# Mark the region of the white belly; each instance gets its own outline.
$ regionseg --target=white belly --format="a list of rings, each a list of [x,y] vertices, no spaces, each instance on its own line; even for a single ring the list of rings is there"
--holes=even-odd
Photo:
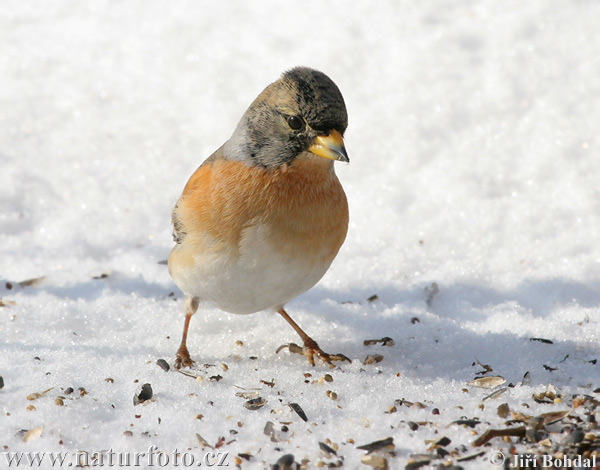
[[[324,249],[322,255],[305,257],[291,246],[289,250],[274,249],[274,244],[270,242],[271,235],[267,226],[261,225],[245,229],[238,250],[224,250],[219,243],[207,239],[202,241],[203,249],[194,251],[193,260],[186,268],[175,266],[171,267],[171,274],[179,287],[188,295],[196,296],[212,302],[219,308],[230,313],[247,314],[269,309],[278,309],[286,303],[314,286],[323,277],[336,254]],[[181,247],[177,246],[173,250],[177,250]]]

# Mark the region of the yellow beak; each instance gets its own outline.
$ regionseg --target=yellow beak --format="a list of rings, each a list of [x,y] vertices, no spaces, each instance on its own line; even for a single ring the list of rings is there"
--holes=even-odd
[[[308,149],[308,151],[314,154],[328,159],[341,161],[345,162],[349,162],[349,160],[341,133],[336,130],[332,130],[328,136],[317,136]]]

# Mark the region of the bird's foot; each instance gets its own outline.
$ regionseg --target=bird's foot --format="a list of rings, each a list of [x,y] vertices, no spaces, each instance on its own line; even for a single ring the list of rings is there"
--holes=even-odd
[[[278,353],[283,349],[287,349],[292,353],[300,354],[306,356],[310,365],[315,367],[315,356],[333,369],[335,366],[332,361],[345,361],[352,362],[349,358],[342,354],[328,354],[321,349],[315,341],[306,341],[303,347],[301,347],[294,343],[285,344],[279,347],[276,352]]]
[[[194,366],[195,362],[191,358],[188,350],[185,345],[181,345],[176,354],[176,359],[174,363],[174,367],[178,370],[182,367],[188,367],[190,368]]]

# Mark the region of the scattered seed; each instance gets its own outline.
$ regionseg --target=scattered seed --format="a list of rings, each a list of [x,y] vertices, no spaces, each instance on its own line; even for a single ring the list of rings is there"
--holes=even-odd
[[[156,362],[156,363],[160,368],[166,372],[167,372],[170,370],[170,366],[166,360],[162,359],[158,359]]]
[[[522,380],[521,385],[530,385],[531,383],[531,378],[530,373],[528,370],[524,375]]]
[[[376,469],[388,469],[388,460],[384,457],[380,455],[372,455],[368,454],[361,457],[361,462],[366,465],[372,467]]]
[[[305,422],[309,421],[303,409],[296,403],[289,403],[289,405],[292,409],[292,410],[296,412],[301,419]]]
[[[499,405],[497,411],[498,416],[504,419],[507,418],[508,415],[510,411],[510,409],[507,403],[502,403],[504,404]]]
[[[64,406],[64,401],[60,397],[55,399],[55,404],[59,406]]]
[[[363,343],[366,346],[374,345],[380,343],[384,346],[388,346],[390,347],[395,345],[395,343],[393,339],[389,337],[383,337],[385,338],[378,339],[364,340]]]
[[[236,340],[235,343],[236,346],[242,347],[245,344],[240,340]]]
[[[205,416],[201,414],[197,414],[195,417],[195,419],[200,420]]]
[[[221,363],[220,365],[223,370],[224,371],[228,371],[229,369],[226,363]]]
[[[224,378],[220,375],[216,375],[214,376],[210,376],[209,379],[210,380],[218,382]]]
[[[408,421],[407,424],[412,431],[416,431],[419,427],[420,426],[416,423],[412,421]]]
[[[191,372],[184,369],[175,370],[183,375],[196,379],[199,377],[202,377],[197,374]]]
[[[376,294],[373,295],[367,298],[367,300],[370,304],[371,303],[375,301],[378,300],[378,295]]]
[[[490,399],[497,399],[505,393],[508,389],[509,388],[505,387],[495,391],[489,395],[488,395],[481,400],[484,401]]]
[[[41,276],[43,277],[34,278],[25,280],[17,283],[20,287],[24,288],[25,287],[35,287],[41,285],[44,280],[45,280],[45,276]]]
[[[259,392],[255,391],[247,391],[245,392],[237,392],[236,391],[235,396],[246,399],[253,399],[259,397]]]
[[[542,420],[545,425],[549,425],[560,421],[566,417],[571,413],[571,410],[563,410],[565,411],[547,412],[537,417]]]
[[[264,398],[260,397],[256,398],[246,401],[243,406],[249,410],[257,410],[263,407],[267,402]]]
[[[395,448],[394,441],[393,437],[389,437],[384,439],[372,442],[368,444],[357,446],[357,449],[364,450],[369,454],[378,451],[389,452],[393,452]]]
[[[261,379],[260,382],[261,383],[266,385],[272,388],[273,387],[275,386],[275,383],[273,378],[270,382]]]
[[[25,442],[29,442],[41,436],[44,429],[44,425],[37,427],[27,431],[23,437],[23,441]]]
[[[530,341],[534,341],[541,342],[547,344],[553,344],[553,341],[552,341],[548,339],[535,337],[533,337],[529,338]]]
[[[522,427],[503,429],[502,430],[490,429],[488,430],[471,444],[476,447],[482,446],[492,439],[496,437],[503,437],[507,436],[512,437],[525,437],[526,431],[526,426],[520,426]]]
[[[476,378],[467,383],[467,385],[480,388],[484,388],[489,389],[504,384],[507,380],[500,376],[490,376],[488,377],[482,377]]]
[[[195,433],[196,437],[199,443],[202,447],[203,448],[207,447],[213,449],[211,448],[215,448],[209,444],[199,433]]]
[[[72,387],[68,387],[65,391],[65,394],[68,395],[72,393],[73,393],[74,389]]]
[[[4,387],[4,380],[2,376],[0,376],[0,389],[1,391]]]
[[[419,468],[429,464],[433,459],[437,458],[437,456],[428,454],[411,454],[410,458],[405,467],[406,470],[410,470]]]
[[[134,395],[133,402],[134,406],[149,400],[151,399],[153,395],[153,391],[150,383],[145,383],[142,387],[141,391],[138,395]]]
[[[337,456],[337,452],[331,447],[325,443],[323,442],[319,442],[319,448],[328,455],[326,456],[329,457],[332,455],[333,455]]]
[[[33,405],[29,405],[25,408],[29,411],[35,411],[36,409],[37,408]]]
[[[337,400],[338,396],[337,393],[330,390],[327,390],[326,393],[327,396],[333,400]]]
[[[96,280],[104,279],[108,278],[109,274],[107,273],[102,273],[102,274],[95,276],[91,277]]]
[[[482,456],[488,452],[485,451],[481,451],[474,454],[466,455],[468,456],[461,457],[457,459],[457,462],[464,462],[474,460],[479,457]]]
[[[106,382],[110,383],[114,383],[114,379],[109,377],[110,378],[106,378],[105,381]]]
[[[420,323],[420,319],[417,317],[412,317],[410,321],[411,321],[411,324],[415,324]]]
[[[474,367],[476,364],[482,367],[483,369],[482,371],[475,373],[478,375],[484,375],[488,373],[493,371],[493,370],[490,365],[484,364],[482,364],[476,357],[476,362],[474,363],[473,364]]]
[[[368,365],[381,362],[384,358],[384,356],[379,354],[375,354],[373,355],[368,355],[363,362],[363,365]]]
[[[294,468],[297,468],[297,464],[296,464],[294,456],[291,454],[285,454],[277,460],[277,461],[272,467],[273,470],[286,470]]]
[[[473,428],[478,425],[482,422],[478,420],[480,419],[474,418],[476,419],[462,419],[451,422],[450,425],[454,424],[461,425],[466,427]]]

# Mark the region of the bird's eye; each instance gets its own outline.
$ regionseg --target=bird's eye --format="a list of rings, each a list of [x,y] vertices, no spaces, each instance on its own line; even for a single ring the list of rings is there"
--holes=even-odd
[[[293,115],[287,117],[287,122],[289,126],[292,130],[298,130],[302,128],[303,126],[303,122],[301,118],[297,116]]]

